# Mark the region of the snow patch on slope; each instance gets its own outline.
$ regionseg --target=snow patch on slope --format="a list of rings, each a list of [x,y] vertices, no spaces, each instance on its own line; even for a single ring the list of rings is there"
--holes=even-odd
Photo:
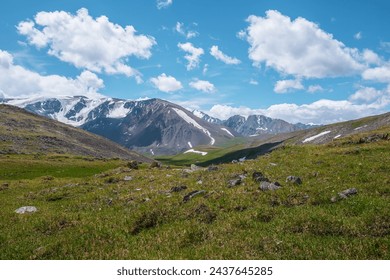
[[[355,131],[358,130],[359,130],[368,126],[369,125],[363,125],[365,126],[361,126],[354,129]]]
[[[116,102],[113,109],[109,112],[106,117],[111,118],[118,118],[118,119],[126,117],[129,112],[129,109],[124,107],[125,106],[125,102],[123,101],[119,101],[121,102]]]
[[[234,136],[229,130],[225,128],[222,128],[220,129],[226,132],[231,136],[234,137]]]
[[[202,119],[205,115],[205,114],[198,110],[194,110],[192,113],[197,117]]]
[[[188,153],[192,153],[201,154],[203,156],[207,155],[207,152],[198,151],[193,149],[191,149],[186,151],[185,150],[184,154]]]
[[[183,120],[190,124],[191,124],[198,129],[204,132],[211,140],[210,145],[214,145],[215,143],[215,139],[212,137],[210,132],[205,128],[198,124],[195,120],[190,117],[184,112],[181,110],[176,108],[172,108]]]
[[[327,134],[331,132],[332,131],[325,131],[323,132],[322,132],[318,134],[307,138],[302,141],[302,143],[304,143],[312,141]]]

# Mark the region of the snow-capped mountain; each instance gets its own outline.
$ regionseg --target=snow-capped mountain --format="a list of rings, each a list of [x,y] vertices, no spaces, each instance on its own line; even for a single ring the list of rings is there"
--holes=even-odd
[[[248,137],[284,133],[296,131],[306,129],[314,126],[298,123],[300,124],[292,124],[280,119],[275,119],[267,117],[263,115],[251,115],[247,117],[237,115],[233,116],[228,119],[223,121],[212,117],[202,112],[198,111],[195,113],[201,118],[206,121],[219,124],[224,126],[230,129],[243,136]]]
[[[185,151],[200,145],[214,145],[234,137],[234,133],[223,127],[203,120],[178,105],[158,99],[153,99],[133,101],[109,98],[92,99],[82,96],[73,97],[30,99],[7,99],[2,102],[24,108],[31,112],[57,120],[64,123],[79,127],[112,140],[130,149],[153,155],[164,154],[173,154]]]
[[[200,118],[210,123],[218,124],[219,125],[223,125],[223,121],[217,118],[212,117],[201,111],[197,110],[193,110],[192,113],[199,118]]]

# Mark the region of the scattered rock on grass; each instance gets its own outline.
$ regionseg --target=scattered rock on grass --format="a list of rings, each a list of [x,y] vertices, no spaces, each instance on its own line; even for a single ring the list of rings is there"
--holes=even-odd
[[[206,193],[205,192],[205,190],[197,190],[193,191],[189,193],[183,197],[183,202],[187,202],[193,198],[194,197],[198,195]]]
[[[228,183],[228,187],[230,188],[240,185],[242,183],[242,179],[241,178],[237,178],[235,179],[229,180]]]
[[[139,168],[138,163],[137,161],[133,160],[129,162],[128,161],[127,166],[128,168],[137,170]]]
[[[183,185],[182,186],[178,186],[172,187],[170,191],[171,193],[174,192],[179,192],[183,190],[187,189],[187,186]]]
[[[15,209],[15,213],[22,214],[29,213],[33,213],[37,211],[37,208],[33,206],[24,206],[22,207],[21,207],[16,210]]]
[[[281,185],[277,182],[271,183],[266,181],[262,181],[264,182],[261,182],[259,188],[261,189],[259,190],[266,191],[270,190],[273,191],[281,188]]]
[[[190,167],[192,171],[197,171],[202,169],[202,168],[194,164],[191,164],[191,167]]]
[[[332,203],[333,202],[336,202],[341,199],[347,199],[351,196],[356,195],[358,193],[356,188],[349,188],[351,189],[347,189],[339,193],[338,192],[338,196],[335,196],[331,198]]]
[[[289,182],[300,185],[301,183],[302,185],[302,181],[300,177],[294,176],[289,176],[286,178],[286,182]]]
[[[162,164],[161,163],[157,161],[153,161],[150,165],[149,168],[161,168],[162,166]]]
[[[255,171],[254,173],[253,171],[252,178],[255,182],[261,182],[266,181],[264,182],[269,182],[269,179],[264,176],[261,172]]]
[[[133,178],[130,176],[125,176],[124,179],[124,181],[131,181]]]
[[[218,167],[214,165],[212,165],[207,168],[207,169],[209,172],[214,171],[218,171]]]

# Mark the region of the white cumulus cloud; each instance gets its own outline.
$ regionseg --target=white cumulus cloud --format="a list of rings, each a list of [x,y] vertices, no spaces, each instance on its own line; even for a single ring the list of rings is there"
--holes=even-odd
[[[179,43],[178,46],[180,49],[188,53],[189,54],[186,54],[184,58],[188,61],[188,63],[186,67],[188,71],[189,71],[199,66],[200,60],[200,56],[204,54],[204,50],[201,48],[197,48],[192,45],[193,44],[188,42],[186,43]]]
[[[130,25],[123,27],[117,24],[111,23],[106,16],[101,16],[95,19],[89,15],[87,9],[82,8],[74,15],[64,11],[46,12],[41,12],[37,13],[33,21],[23,21],[18,24],[17,28],[19,33],[26,36],[29,44],[33,45],[39,48],[49,47],[48,54],[56,57],[62,61],[70,63],[76,67],[100,73],[104,71],[108,74],[123,74],[127,76],[140,76],[137,70],[126,64],[127,57],[133,56],[143,59],[147,59],[152,55],[151,48],[157,43],[153,37],[145,35],[137,35],[134,27]]]
[[[180,81],[176,80],[173,76],[168,76],[164,73],[156,77],[154,77],[149,80],[154,84],[154,86],[157,88],[161,91],[167,93],[179,90],[183,88],[183,87]]]
[[[375,115],[386,111],[386,106],[390,105],[390,98],[389,89],[387,89],[387,95],[371,103],[358,104],[351,101],[343,100],[339,101],[331,100],[319,100],[313,103],[300,105],[284,103],[285,104],[276,104],[264,109],[253,109],[246,107],[234,107],[226,105],[214,105],[207,113],[211,116],[222,119],[226,119],[231,116],[236,115],[240,115],[247,116],[255,114],[259,114],[274,118],[277,118],[285,120],[291,123],[305,123],[326,124],[349,120],[355,119],[371,115]]]
[[[297,80],[283,80],[277,81],[274,87],[274,91],[277,93],[286,93],[292,90],[299,90],[304,89],[304,87],[299,79],[295,79]]]
[[[209,81],[201,80],[196,80],[189,83],[190,87],[191,87],[200,91],[206,92],[207,93],[211,93],[215,91],[215,86],[211,83]]]
[[[363,52],[362,57],[363,55],[363,59],[366,63],[371,64],[378,65],[382,63],[382,61],[380,57],[376,53],[371,50],[367,49],[366,48]]]
[[[246,39],[250,45],[249,52],[249,57],[255,65],[260,65],[264,62],[267,67],[271,67],[284,74],[288,74],[298,76],[304,78],[316,78],[333,77],[353,75],[362,71],[365,67],[356,59],[359,55],[358,50],[354,49],[348,48],[341,42],[333,38],[332,35],[320,29],[318,25],[301,17],[293,20],[277,11],[273,10],[268,10],[265,17],[251,16],[247,19],[249,26],[246,30]],[[242,32],[240,36],[243,37]]]
[[[158,9],[161,9],[166,8],[173,4],[173,0],[157,0],[156,3]]]
[[[211,47],[210,52],[210,53],[214,58],[223,62],[226,64],[231,64],[236,65],[241,63],[241,61],[239,59],[231,57],[225,54],[221,51],[220,52],[219,47],[214,45],[214,46]]]
[[[363,79],[368,80],[385,83],[390,83],[390,63],[386,64],[388,65],[384,65],[379,67],[372,68],[365,70],[362,74]]]
[[[367,102],[372,101],[377,99],[385,93],[384,91],[378,90],[374,88],[370,87],[363,87],[358,90],[352,95],[351,95],[349,99],[352,101],[365,101]]]
[[[44,76],[18,65],[14,64],[12,55],[5,51],[0,50],[0,92],[2,92],[5,97],[10,98],[44,97],[56,97],[63,96],[82,95],[92,97],[101,97],[102,95],[98,93],[98,90],[104,87],[103,80],[99,79],[95,74],[89,71],[83,71],[80,75],[73,79],[57,75],[46,75]]]

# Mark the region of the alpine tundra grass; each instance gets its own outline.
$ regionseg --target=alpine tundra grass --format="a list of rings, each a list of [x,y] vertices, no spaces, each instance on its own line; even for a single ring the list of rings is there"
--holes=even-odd
[[[130,169],[126,162],[117,160],[103,161],[80,159],[69,157],[38,157],[33,165],[44,166],[49,162],[51,167],[44,172],[37,167],[33,174],[23,172],[33,156],[1,156],[0,193],[1,212],[0,219],[0,259],[390,259],[390,237],[390,141],[385,137],[375,138],[375,141],[364,141],[366,135],[356,135],[352,137],[339,139],[327,145],[283,146],[264,156],[241,163],[219,165],[215,168],[192,170],[187,167],[169,167],[151,168],[146,164],[140,165],[138,169]],[[262,191],[252,177],[253,172],[260,172],[272,182],[278,181],[283,187],[274,191]],[[339,197],[338,193],[355,187],[357,194],[344,199],[331,200]],[[27,205],[35,206],[38,210],[33,213],[17,214],[14,210]],[[286,176],[299,176],[304,182],[300,185],[286,182]],[[241,184],[229,188],[228,181],[235,178],[241,178]],[[6,169],[9,164],[16,172],[13,178]],[[75,163],[79,170],[86,170],[84,174],[68,167]],[[376,134],[389,133],[388,128]],[[182,199],[192,192],[191,199]]]

